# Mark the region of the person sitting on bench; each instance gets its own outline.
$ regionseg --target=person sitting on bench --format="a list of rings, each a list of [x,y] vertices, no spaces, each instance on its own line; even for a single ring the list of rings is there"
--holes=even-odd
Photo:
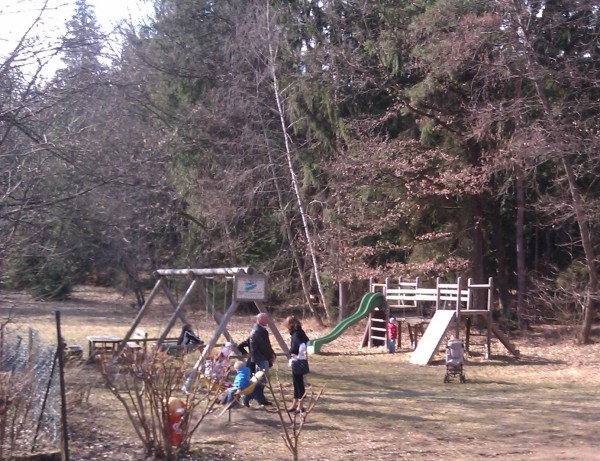
[[[204,343],[199,337],[195,335],[190,324],[184,324],[177,342],[177,346],[186,346],[193,350],[196,347],[200,346]]]

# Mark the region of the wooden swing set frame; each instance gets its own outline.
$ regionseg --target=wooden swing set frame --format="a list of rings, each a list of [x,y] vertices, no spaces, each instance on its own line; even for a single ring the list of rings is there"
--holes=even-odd
[[[151,292],[132,323],[128,331],[114,352],[111,361],[112,365],[123,352],[157,294],[162,290],[173,308],[173,312],[167,323],[161,332],[156,342],[156,347],[160,348],[179,317],[183,323],[189,323],[184,312],[184,308],[191,298],[193,293],[199,292],[210,310],[217,325],[212,336],[203,349],[200,356],[194,366],[195,372],[199,369],[216,344],[222,334],[229,342],[234,342],[226,327],[241,302],[253,302],[261,313],[268,313],[264,303],[266,299],[266,275],[261,273],[250,267],[232,267],[228,268],[178,269],[160,269],[155,272],[157,280]],[[234,278],[234,295],[229,306],[223,315],[219,314],[207,295],[202,280],[206,277],[216,276],[228,276]],[[170,278],[188,278],[190,282],[183,296],[179,302],[170,290],[167,283]],[[269,315],[268,320],[270,329],[278,344],[285,355],[289,355],[289,350],[287,345],[273,321]]]

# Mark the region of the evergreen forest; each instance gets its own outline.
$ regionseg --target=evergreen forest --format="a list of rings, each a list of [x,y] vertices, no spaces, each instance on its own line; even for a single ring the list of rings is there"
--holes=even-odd
[[[499,314],[523,329],[531,322],[567,322],[577,325],[578,341],[587,342],[597,318],[600,199],[600,0],[149,0],[155,13],[140,24],[126,22],[108,33],[99,26],[93,7],[85,0],[76,0],[63,37],[51,48],[34,31],[47,12],[48,1],[37,1],[39,15],[11,51],[0,55],[0,282],[3,289],[25,290],[43,299],[67,297],[76,284],[93,282],[134,290],[141,305],[153,269],[252,266],[269,275],[272,303],[294,300],[328,322],[336,319],[340,295],[372,277],[470,278],[479,283],[493,276]],[[322,302],[316,306],[309,296],[317,291]],[[57,58],[62,63],[55,71],[48,68]]]

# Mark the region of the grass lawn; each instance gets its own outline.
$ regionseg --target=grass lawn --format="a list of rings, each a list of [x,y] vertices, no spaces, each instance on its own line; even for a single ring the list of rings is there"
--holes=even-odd
[[[461,385],[457,378],[447,385],[443,383],[445,367],[441,354],[433,365],[421,367],[409,364],[410,351],[406,349],[391,355],[378,350],[357,351],[363,327],[359,325],[323,348],[323,355],[310,356],[309,390],[315,392],[324,387],[324,394],[306,419],[300,442],[300,460],[462,460],[485,459],[520,460],[600,460],[600,443],[596,430],[600,422],[600,345],[575,346],[570,332],[556,328],[540,327],[512,339],[523,354],[520,361],[510,357],[498,342],[493,343],[494,358],[487,361],[477,356],[469,358],[465,368],[467,382]],[[93,365],[78,365],[68,369],[67,384],[70,388],[69,418],[72,460],[140,460],[137,441],[121,406],[103,387],[99,373]],[[118,294],[81,291],[66,303],[36,303],[24,297],[0,296],[0,314],[12,316],[14,325],[36,327],[51,342],[55,337],[54,310],[61,310],[62,331],[68,343],[85,343],[85,336],[93,334],[124,334],[136,313]],[[275,412],[253,408],[234,410],[230,422],[226,416],[208,415],[193,440],[194,447],[203,450],[204,455],[193,459],[266,461],[291,459],[282,439],[279,417]],[[284,358],[280,358],[272,374],[274,383],[280,382],[287,393],[291,391],[290,371]],[[230,329],[235,339],[243,340],[253,321],[252,315],[233,320]],[[198,311],[193,319],[203,338],[207,338],[215,324]],[[158,309],[151,317],[157,329],[168,319],[169,309]],[[325,333],[306,320],[305,327],[313,339]]]

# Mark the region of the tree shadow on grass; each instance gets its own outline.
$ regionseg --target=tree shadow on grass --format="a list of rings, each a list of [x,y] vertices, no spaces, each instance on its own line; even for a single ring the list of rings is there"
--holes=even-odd
[[[504,356],[494,355],[491,359],[484,361],[471,361],[467,360],[465,363],[469,366],[476,367],[480,367],[499,366],[503,367],[510,366],[520,367],[525,366],[536,366],[559,365],[564,365],[568,363],[568,361],[564,360],[549,359],[541,357],[522,357],[518,359],[510,356]]]
[[[385,354],[382,352],[370,351],[364,352],[366,351],[355,350],[357,351],[345,351],[319,352],[318,356],[319,355],[327,357],[346,357],[351,356],[349,357],[356,356],[380,356]]]

